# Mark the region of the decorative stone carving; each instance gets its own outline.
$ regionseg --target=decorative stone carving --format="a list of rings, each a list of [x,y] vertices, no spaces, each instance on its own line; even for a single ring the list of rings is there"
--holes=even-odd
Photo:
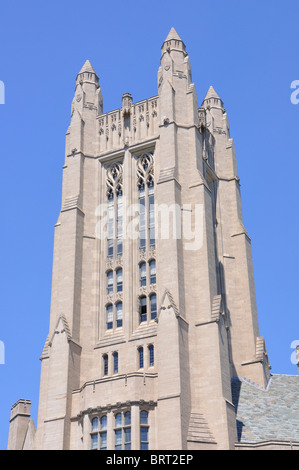
[[[137,164],[137,175],[138,179],[137,183],[139,187],[144,184],[149,184],[152,182],[154,173],[154,164],[153,155],[150,153],[145,153],[138,159]]]
[[[106,187],[107,185],[107,196],[109,196],[115,193],[118,194],[121,190],[122,192],[122,183],[123,169],[121,163],[113,163],[107,170]]]

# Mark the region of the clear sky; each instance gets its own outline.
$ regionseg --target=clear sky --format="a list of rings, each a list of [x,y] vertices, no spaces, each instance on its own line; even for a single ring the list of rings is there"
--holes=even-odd
[[[0,365],[0,449],[6,449],[11,406],[20,398],[31,399],[32,415],[36,423],[39,389],[40,357],[48,332],[50,304],[54,226],[60,210],[62,168],[64,161],[64,139],[69,122],[76,75],[88,58],[99,76],[104,102],[104,112],[119,108],[123,92],[131,92],[135,101],[157,95],[157,74],[162,43],[173,26],[186,44],[200,105],[211,84],[225,103],[236,148],[243,207],[244,224],[252,240],[252,247],[260,332],[265,338],[273,373],[298,374],[297,367],[291,361],[292,343],[299,339],[298,302],[298,243],[299,105],[291,102],[291,83],[299,78],[298,48],[299,44],[299,1],[235,0],[143,1],[55,0],[50,2],[11,0],[0,3],[0,80],[5,86],[5,104],[0,104],[1,202],[1,296],[0,339],[5,347],[5,363]]]

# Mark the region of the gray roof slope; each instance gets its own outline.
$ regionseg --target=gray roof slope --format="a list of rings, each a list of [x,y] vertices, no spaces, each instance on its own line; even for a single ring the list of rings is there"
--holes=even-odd
[[[260,387],[246,379],[235,377],[232,381],[232,394],[233,402],[236,407],[237,415],[237,421],[238,441],[242,443],[253,443],[271,440],[278,440],[299,441],[299,376],[283,375],[272,375],[266,389]]]

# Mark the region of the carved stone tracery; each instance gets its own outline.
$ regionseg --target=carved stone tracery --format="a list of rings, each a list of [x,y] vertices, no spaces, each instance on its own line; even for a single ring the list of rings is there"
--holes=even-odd
[[[152,183],[153,182],[154,172],[154,164],[153,155],[150,153],[145,153],[138,159],[137,164],[137,184],[139,188],[143,185],[148,185]]]
[[[118,195],[122,191],[123,179],[123,168],[121,163],[113,163],[107,170],[106,187],[107,185],[107,194],[108,198],[114,194]]]

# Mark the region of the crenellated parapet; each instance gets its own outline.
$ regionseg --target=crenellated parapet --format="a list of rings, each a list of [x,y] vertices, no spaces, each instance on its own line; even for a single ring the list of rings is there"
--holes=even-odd
[[[135,103],[132,102],[132,96],[128,93],[123,94],[123,107],[97,116],[98,152],[100,153],[125,147],[146,139],[152,138],[157,136],[159,127],[158,112],[158,95]]]

